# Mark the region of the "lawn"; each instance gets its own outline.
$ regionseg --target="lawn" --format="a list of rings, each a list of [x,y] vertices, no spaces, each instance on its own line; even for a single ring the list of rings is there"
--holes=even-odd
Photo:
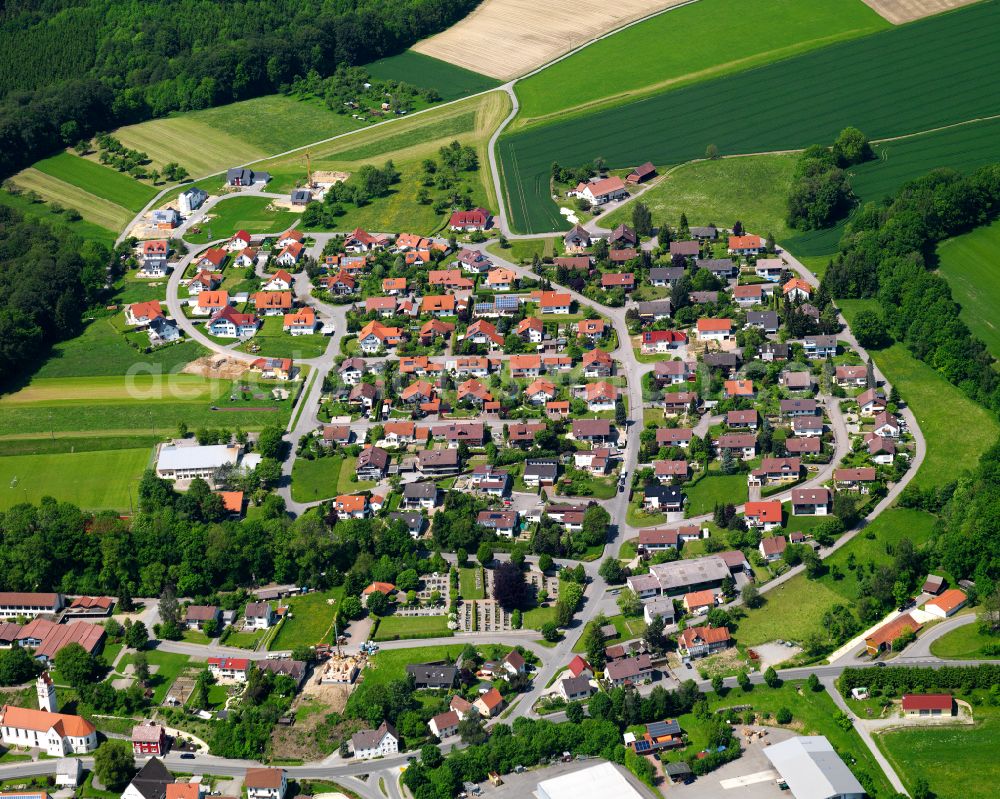
[[[138,212],[156,195],[158,190],[122,172],[68,152],[63,152],[57,155],[41,160],[33,165],[35,169],[100,197],[134,212]]]
[[[527,125],[538,117],[632,99],[652,91],[662,90],[744,70],[839,41],[890,27],[887,22],[858,0],[701,0],[695,4],[670,11],[591,44],[583,50],[515,84],[521,106],[520,124]],[[746,36],[745,30],[767,30],[767,36]],[[738,26],[720,21],[738,19]]]
[[[271,200],[267,198],[235,195],[220,202],[214,206],[206,221],[199,223],[200,233],[187,233],[184,240],[196,244],[201,244],[230,235],[237,230],[244,229],[254,234],[277,233],[287,230],[292,227],[299,217],[298,213],[285,210],[271,208]]]
[[[481,599],[485,598],[485,588],[482,573],[482,567],[476,566],[474,567],[463,567],[459,569],[459,576],[460,596],[464,599]]]
[[[287,600],[291,615],[282,622],[279,631],[270,642],[269,650],[290,650],[300,646],[311,646],[332,640],[334,611],[336,604],[343,596],[343,588],[339,587],[326,592],[316,592],[293,597]],[[334,603],[327,603],[332,599]]]
[[[440,616],[418,616],[414,617],[390,616],[380,619],[377,631],[373,637],[374,641],[384,641],[410,638],[447,637],[454,634],[447,626],[447,615]]]
[[[4,190],[0,190],[0,204],[17,209],[26,217],[41,220],[52,226],[68,228],[85,240],[93,240],[101,243],[110,248],[114,243],[116,232],[81,218],[74,221],[67,219],[64,213],[53,212],[50,205],[44,202],[35,202],[23,196],[15,196]]]
[[[126,511],[132,506],[129,488],[138,482],[151,457],[151,448],[136,448],[70,453],[0,457],[0,507],[5,509],[22,502],[37,503],[43,496],[55,496],[58,500],[71,502],[85,509],[107,509]]]
[[[147,364],[154,370],[164,373],[177,370],[185,364],[207,353],[198,343],[186,342],[156,349],[151,353],[141,353],[130,346],[108,319],[97,319],[88,323],[80,335],[55,345],[35,375],[40,378],[124,375],[135,364]]]
[[[556,255],[556,238],[539,238],[537,239],[515,239],[509,241],[509,247],[505,248],[496,243],[487,246],[487,251],[503,259],[516,263],[531,263],[536,253],[540,258]]]
[[[293,465],[291,479],[292,499],[298,502],[310,502],[329,498],[338,494],[338,480],[343,460],[339,455],[325,457],[308,460],[304,458],[297,458]]]
[[[995,310],[1000,299],[1000,276],[997,269],[997,254],[1000,243],[1000,221],[978,228],[967,234],[946,240],[939,245],[938,250],[940,272],[948,281],[954,297],[962,306],[961,317],[975,335],[983,341],[994,357],[1000,357],[1000,332],[995,323]]]
[[[913,357],[903,345],[897,343],[888,348],[871,352],[872,357],[887,379],[897,387],[903,399],[914,413],[927,443],[927,451],[922,467],[912,482],[921,487],[939,485],[956,477],[955,467],[970,468],[997,439],[1000,427],[995,417],[984,408],[974,402],[931,367]],[[861,309],[874,307],[874,301],[838,301],[849,324]],[[961,426],[953,424],[956,417],[965,420]]]
[[[608,622],[614,625],[617,632],[617,638],[608,640],[608,644],[619,643],[637,638],[642,636],[646,626],[641,616],[637,617],[626,617],[620,614],[608,617]],[[577,653],[584,652],[586,648],[585,643],[586,633],[596,620],[592,620],[586,626],[573,646],[572,651]]]
[[[542,626],[549,622],[556,622],[556,610],[555,603],[551,603],[545,607],[536,607],[523,612],[522,617],[522,627],[526,629],[531,629],[540,630]]]
[[[519,232],[548,232],[568,227],[550,197],[549,179],[552,161],[573,166],[602,156],[611,169],[626,168],[646,160],[659,164],[681,163],[704,156],[707,144],[715,144],[722,155],[771,152],[830,142],[845,125],[855,125],[873,139],[883,139],[1000,113],[1000,97],[967,79],[969,74],[993,74],[1000,71],[1000,49],[994,45],[1000,32],[1000,2],[986,2],[850,41],[842,42],[751,70],[684,87],[583,116],[529,128],[500,138],[499,146],[505,190],[510,202],[512,227]],[[767,109],[734,120],[733,107]],[[633,69],[633,59],[622,59],[624,69]]]
[[[95,225],[116,232],[121,231],[134,215],[125,207],[31,167],[13,175],[12,182],[23,191],[34,191],[46,201],[76,210],[84,219]]]
[[[951,659],[1000,659],[997,654],[986,654],[983,648],[989,645],[996,646],[1000,643],[1000,637],[981,633],[977,621],[954,629],[935,641],[931,645],[931,653],[937,657]]]
[[[264,318],[263,324],[252,339],[238,348],[242,351],[251,352],[253,347],[260,347],[257,351],[262,356],[281,358],[292,358],[298,360],[317,357],[323,354],[330,342],[331,338],[318,334],[295,336],[283,331],[283,316],[269,316]]]
[[[236,647],[250,649],[255,649],[257,644],[265,635],[265,631],[254,631],[250,632],[233,630],[225,639],[222,643],[226,646]]]
[[[997,742],[1000,738],[1000,711],[996,708],[983,705],[973,708],[974,726],[970,727],[963,725],[902,729],[875,736],[876,741],[912,795],[916,781],[921,778],[927,780],[933,796],[973,799],[990,799],[996,795],[995,772]]]
[[[161,441],[161,437],[149,435],[92,435],[85,433],[70,433],[55,437],[48,435],[15,433],[4,433],[0,440],[0,456],[31,455],[46,455],[64,453],[81,453],[98,451],[142,448],[148,450]]]
[[[738,505],[745,503],[748,497],[747,478],[745,474],[724,475],[714,472],[703,476],[692,484],[684,485],[683,490],[687,498],[686,515],[697,516],[712,512],[717,505],[731,504]]]
[[[375,78],[405,82],[412,86],[435,89],[444,101],[448,101],[488,90],[499,85],[499,81],[489,77],[411,50],[407,50],[395,56],[384,58],[366,65],[365,69]]]
[[[380,651],[373,656],[364,672],[364,683],[371,685],[384,684],[404,677],[406,665],[414,663],[432,663],[446,661],[453,663],[467,644],[450,644],[448,645],[428,646]]]
[[[154,691],[153,700],[155,704],[161,704],[174,681],[189,664],[190,660],[187,655],[159,651],[154,649],[145,652],[150,667],[157,666],[156,672],[150,676],[150,684]],[[119,670],[123,670],[134,658],[135,654],[128,654],[123,657],[119,664]]]
[[[883,773],[857,732],[853,728],[846,731],[839,727],[834,720],[837,712],[833,699],[825,691],[813,692],[808,690],[801,681],[788,681],[776,688],[757,685],[747,692],[735,687],[720,697],[713,693],[707,695],[709,710],[713,712],[720,708],[748,706],[757,714],[766,714],[770,717],[765,723],[774,725],[774,717],[780,708],[788,708],[792,714],[791,725],[799,735],[824,735],[856,775],[866,774],[872,778],[876,787],[876,795],[881,797],[894,795]],[[707,741],[708,723],[692,714],[684,714],[677,720],[692,742],[686,749],[676,750],[664,756],[665,761],[689,760],[696,751],[704,748]]]

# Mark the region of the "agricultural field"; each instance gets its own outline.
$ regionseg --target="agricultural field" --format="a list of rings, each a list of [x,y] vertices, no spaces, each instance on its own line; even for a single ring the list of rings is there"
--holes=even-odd
[[[530,128],[501,138],[499,144],[504,184],[514,230],[544,232],[566,229],[566,224],[549,195],[549,178],[552,161],[571,166],[603,157],[611,169],[626,168],[648,160],[661,164],[676,164],[704,156],[707,144],[715,144],[723,155],[783,151],[831,141],[845,125],[857,126],[873,139],[885,139],[1000,113],[1000,97],[967,79],[970,71],[989,75],[1000,70],[1000,49],[994,46],[1000,31],[1000,2],[993,0],[951,13],[828,47],[744,72],[681,88],[580,117]],[[734,107],[767,108],[767,113],[751,115],[734,124]]]
[[[888,28],[889,24],[859,0],[700,0],[628,27],[595,43],[515,84],[521,108],[513,127],[527,126],[557,115],[590,111],[656,92],[741,71],[837,42]],[[746,36],[746,30],[766,30],[766,35]],[[738,26],[721,21],[739,19]]]
[[[16,174],[11,180],[21,191],[33,191],[49,203],[56,203],[66,208],[73,208],[89,223],[111,231],[120,231],[134,216],[133,212],[92,192],[71,184],[37,169],[32,166]]]
[[[0,510],[25,502],[38,503],[43,496],[54,496],[61,501],[71,502],[84,509],[129,511],[130,505],[130,486],[134,494],[138,482],[149,463],[152,453],[151,447],[85,452],[67,452],[55,454],[23,455],[0,457]]]
[[[43,201],[34,201],[22,195],[14,195],[5,190],[0,190],[0,205],[15,208],[26,217],[42,221],[52,226],[67,228],[85,240],[92,240],[112,248],[117,234],[110,229],[81,218],[74,221],[67,218],[64,211],[60,212],[53,211],[50,205]]]
[[[978,228],[969,233],[943,241],[938,247],[939,269],[950,285],[954,297],[962,306],[961,317],[975,335],[984,342],[994,357],[1000,357],[1000,330],[996,323],[996,308],[1000,293],[1000,275],[997,268],[1000,249],[1000,223],[995,223]]]
[[[134,212],[141,210],[157,193],[156,189],[114,169],[68,152],[64,152],[33,164],[35,169],[77,187],[85,190]]]
[[[958,797],[965,799],[989,799],[995,796],[996,784],[986,776],[996,758],[996,743],[1000,734],[1000,710],[985,703],[973,707],[974,726],[952,725],[899,729],[875,735],[876,742],[912,794],[917,779],[927,780],[933,796]]]
[[[580,3],[575,0],[550,0],[540,3],[529,0],[484,0],[472,13],[449,28],[414,45],[414,51],[496,78],[506,80],[524,74],[589,41],[630,22],[677,4],[683,0],[622,0],[616,4]]]
[[[650,208],[655,225],[666,223],[676,227],[683,212],[691,225],[714,224],[729,228],[738,218],[746,229],[765,235],[769,232],[780,242],[791,232],[786,223],[786,198],[791,185],[797,156],[791,153],[694,161],[671,170],[637,200]],[[632,202],[602,218],[601,226],[611,229],[622,223],[631,224]]]
[[[375,78],[404,82],[416,87],[435,89],[444,101],[454,100],[494,88],[499,84],[497,80],[471,70],[463,68],[412,50],[408,50],[400,54],[382,59],[366,65],[365,69]]]
[[[945,167],[967,173],[980,166],[1000,161],[1000,119],[994,118],[951,127],[941,130],[874,144],[877,159],[854,167],[849,171],[852,188],[859,201],[858,208],[867,202],[876,202],[892,194],[905,182],[922,176],[934,169]],[[798,257],[829,256],[837,251],[848,218],[833,227],[815,231],[793,232],[786,238],[773,231],[783,246]],[[785,192],[772,200],[784,204]]]
[[[945,12],[978,1],[976,0],[865,0],[865,3],[875,10],[883,17],[894,24],[901,24],[932,15]]]
[[[217,239],[230,236],[237,230],[244,229],[254,234],[265,233],[280,233],[292,227],[300,216],[297,212],[274,208],[271,199],[251,196],[233,196],[222,201],[213,207],[206,220],[199,223],[199,232],[185,234],[185,240],[193,244],[204,244]]]
[[[311,149],[313,169],[352,173],[364,164],[381,165],[391,159],[402,177],[386,196],[375,199],[363,207],[343,206],[345,214],[337,219],[337,229],[350,229],[356,226],[377,230],[405,230],[427,234],[440,229],[446,219],[434,212],[431,204],[421,205],[416,200],[424,158],[438,158],[438,149],[454,141],[477,147],[481,168],[467,179],[473,186],[472,200],[494,210],[496,203],[489,173],[486,147],[489,137],[510,110],[510,100],[504,92],[491,92],[486,94],[321,145]],[[266,161],[260,168],[270,170],[274,177],[272,191],[289,190],[304,174],[296,155]]]

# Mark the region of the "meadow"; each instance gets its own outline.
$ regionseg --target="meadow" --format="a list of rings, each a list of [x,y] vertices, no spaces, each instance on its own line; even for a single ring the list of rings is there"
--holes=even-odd
[[[996,323],[996,310],[1000,289],[997,254],[1000,250],[1000,221],[990,225],[977,228],[969,233],[943,241],[938,247],[939,269],[950,285],[954,297],[961,305],[961,318],[970,328],[974,335],[981,339],[994,357],[1000,357],[1000,331]]]
[[[974,726],[952,725],[892,730],[875,736],[877,744],[912,794],[916,781],[921,778],[927,780],[933,796],[973,799],[988,799],[995,796],[996,782],[986,777],[991,769],[995,774],[996,744],[1000,736],[1000,710],[983,704],[973,707]]]
[[[338,480],[343,462],[342,456],[334,455],[325,457],[308,460],[304,458],[297,458],[293,464],[292,477],[292,499],[298,502],[311,502],[325,499],[335,496],[338,492]]]
[[[802,148],[816,142],[830,142],[845,125],[857,126],[873,139],[883,139],[1000,113],[1000,94],[987,91],[969,76],[1000,71],[1000,49],[994,45],[1000,32],[1000,2],[993,0],[951,13],[837,44],[748,71],[673,90],[580,117],[534,127],[502,137],[498,147],[514,230],[547,232],[567,227],[548,194],[551,162],[574,166],[602,156],[610,168],[624,168],[649,160],[661,164],[676,164],[704,156],[707,144],[715,144],[723,155],[770,152]],[[762,109],[760,113],[736,113],[743,108]]]
[[[1000,655],[994,654],[987,654],[984,648],[988,646],[995,646],[1000,642],[1000,638],[980,632],[979,625],[976,621],[952,630],[931,644],[931,653],[937,657],[949,659],[1000,659]]]
[[[50,203],[57,203],[65,208],[73,208],[88,222],[111,231],[121,231],[134,215],[131,211],[90,191],[73,185],[32,167],[18,173],[10,180],[23,191],[32,191]]]
[[[194,244],[201,244],[230,235],[237,230],[244,229],[254,234],[265,233],[280,233],[292,227],[299,218],[299,213],[271,207],[272,199],[249,196],[235,196],[224,200],[213,207],[206,220],[199,223],[199,232],[185,234],[185,240]]]
[[[373,637],[374,641],[383,641],[410,638],[443,637],[450,637],[454,634],[447,626],[447,616],[421,616],[417,617],[391,616],[380,619],[378,628]]]
[[[791,154],[775,154],[697,161],[682,165],[669,171],[637,200],[650,208],[655,225],[666,223],[677,227],[681,213],[685,213],[691,225],[714,224],[729,227],[739,218],[746,229],[764,235],[771,233],[780,242],[791,232],[786,223],[786,200],[798,156]],[[631,224],[633,202],[614,211],[602,220],[602,227],[613,228],[622,223]]]
[[[242,351],[249,352],[251,347],[259,347],[258,353],[262,356],[299,359],[318,357],[324,353],[330,342],[330,338],[317,333],[309,335],[293,336],[283,331],[283,320],[281,316],[265,317],[263,324],[250,343],[239,346]]]
[[[38,503],[43,496],[54,496],[61,501],[71,502],[84,509],[109,509],[128,512],[131,503],[129,491],[131,485],[133,490],[147,465],[152,453],[150,447],[101,451],[0,457],[0,510],[25,502]]]
[[[699,2],[658,15],[601,40],[515,84],[521,108],[515,127],[526,126],[550,116],[592,110],[604,105],[615,104],[646,94],[747,69],[837,42],[888,28],[889,24],[859,0],[699,0]],[[749,36],[747,30],[765,30],[767,35]],[[738,19],[739,25],[722,22]]]
[[[431,88],[437,91],[443,100],[448,101],[485,91],[497,86],[500,82],[495,79],[412,50],[407,50],[402,53],[370,63],[364,67],[372,77],[403,82],[422,88]]]
[[[282,621],[280,629],[269,645],[269,650],[289,650],[299,646],[311,646],[332,640],[335,604],[343,597],[343,587],[326,592],[315,592],[289,598],[286,602],[291,610],[292,616]]]

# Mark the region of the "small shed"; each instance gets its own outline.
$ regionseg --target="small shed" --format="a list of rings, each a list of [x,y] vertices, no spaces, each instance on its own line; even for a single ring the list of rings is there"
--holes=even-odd
[[[922,592],[931,594],[936,596],[941,593],[945,586],[945,581],[943,577],[931,574],[929,573],[922,588]]]

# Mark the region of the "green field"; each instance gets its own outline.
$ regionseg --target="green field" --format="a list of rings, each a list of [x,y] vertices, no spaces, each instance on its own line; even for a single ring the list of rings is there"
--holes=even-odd
[[[63,213],[54,213],[51,209],[50,205],[44,202],[33,202],[23,196],[15,196],[4,190],[0,190],[0,204],[17,209],[26,217],[39,220],[54,226],[67,228],[75,233],[85,240],[94,240],[112,248],[117,234],[110,229],[84,219],[73,221],[68,220]]]
[[[232,235],[236,230],[245,229],[252,233],[280,233],[291,228],[299,217],[298,213],[280,209],[271,208],[271,199],[248,196],[234,196],[216,204],[206,220],[199,224],[200,232],[185,234],[185,240],[191,243],[200,244]]]
[[[447,660],[453,662],[464,649],[465,644],[450,644],[437,646],[428,646],[380,651],[373,656],[364,672],[364,684],[375,686],[403,678],[406,666],[413,663],[433,663]],[[510,651],[505,646],[504,651]]]
[[[293,336],[283,331],[283,316],[269,316],[264,318],[263,324],[251,341],[239,347],[240,351],[249,352],[251,347],[260,347],[259,354],[263,356],[284,358],[289,356],[295,360],[318,357],[324,353],[331,339],[318,333],[310,335]]]
[[[150,684],[154,690],[153,703],[158,704],[163,702],[168,690],[175,680],[188,666],[190,659],[187,655],[151,650],[146,652],[149,665],[158,667],[155,673],[151,675]],[[133,659],[134,655],[128,654],[123,657],[119,664],[119,671],[123,670]]]
[[[960,316],[975,335],[983,341],[994,357],[1000,357],[1000,330],[997,326],[995,309],[1000,296],[1000,221],[978,228],[967,234],[946,240],[939,245],[938,250],[940,272],[947,279],[955,299],[962,307]]]
[[[927,452],[922,466],[913,483],[921,487],[941,484],[955,478],[959,472],[974,465],[982,454],[997,440],[1000,428],[995,416],[974,402],[931,367],[913,357],[903,345],[897,343],[888,348],[871,352],[875,362],[888,380],[898,388],[903,399],[913,411],[927,443]],[[837,302],[849,324],[862,308],[874,307],[874,301],[845,301]],[[954,424],[956,418],[964,419],[962,425]]]
[[[996,746],[1000,736],[1000,712],[997,708],[981,705],[973,708],[974,726],[956,725],[901,729],[876,735],[874,739],[912,794],[917,779],[924,778],[928,783],[933,796],[969,799],[991,799],[995,796]]]
[[[701,0],[696,3],[669,11],[595,42],[579,52],[515,84],[521,108],[517,124],[529,125],[535,118],[632,99],[643,94],[737,72],[849,38],[853,38],[889,27],[888,23],[858,0]],[[766,35],[746,35],[754,30],[766,31]]]
[[[552,256],[556,254],[556,238],[541,238],[537,239],[516,239],[509,241],[509,247],[505,248],[496,243],[487,245],[487,251],[503,259],[516,263],[531,263],[536,254],[540,257]]]
[[[343,588],[339,587],[326,592],[316,592],[292,597],[286,600],[292,615],[281,622],[281,628],[267,647],[272,650],[289,650],[299,646],[311,646],[332,640],[334,616],[336,604],[343,596]],[[333,604],[327,603],[330,599],[334,600]]]
[[[378,641],[383,641],[410,638],[433,637],[449,637],[454,634],[447,626],[447,616],[442,616],[404,617],[389,616],[381,619],[373,640]]]
[[[71,208],[80,213],[84,220],[92,224],[113,231],[120,231],[135,216],[131,211],[92,192],[65,182],[58,178],[31,167],[18,173],[10,180],[23,191],[33,191],[49,203],[57,203],[65,208]]]
[[[983,648],[989,645],[995,646],[1000,643],[1000,637],[986,634],[980,632],[978,622],[972,622],[947,633],[931,644],[931,653],[937,657],[949,659],[1000,659],[998,655],[985,653]]]
[[[85,509],[129,510],[130,504],[129,487],[140,478],[150,459],[151,448],[136,448],[86,452],[0,457],[0,508],[7,508],[22,502],[36,503],[44,496],[53,496],[62,501],[71,502]]]
[[[329,498],[338,495],[338,480],[343,460],[339,455],[325,457],[309,460],[302,458],[297,458],[293,464],[292,477],[292,498],[298,502],[311,502]]]
[[[905,182],[922,176],[934,169],[948,167],[964,172],[1000,160],[1000,119],[990,119],[875,145],[877,159],[851,168],[851,186],[859,201],[858,208],[867,202],[876,201],[893,194]],[[796,232],[784,239],[776,230],[775,235],[788,250],[798,256],[824,256],[837,252],[847,219],[831,228],[814,231]],[[768,191],[767,186],[760,185],[762,191]]]
[[[703,477],[692,485],[684,487],[684,493],[687,498],[687,504],[685,509],[687,516],[697,516],[712,512],[717,504],[725,504],[730,503],[738,505],[746,502],[748,497],[747,478],[745,474],[721,475],[718,471]]]
[[[445,101],[455,100],[468,95],[486,91],[499,85],[499,81],[489,77],[411,50],[407,50],[398,55],[378,60],[364,67],[374,78],[404,82],[420,88],[434,88]]]
[[[797,149],[813,143],[831,141],[845,125],[859,126],[872,139],[882,139],[1000,113],[1000,95],[984,90],[970,75],[1000,72],[1000,49],[995,46],[1000,30],[1000,2],[992,0],[951,13],[922,20],[740,73],[670,91],[587,115],[527,129],[501,138],[499,145],[505,187],[514,230],[544,232],[567,227],[548,194],[551,162],[574,166],[601,156],[611,168],[624,168],[649,160],[659,164],[681,163],[704,155],[707,144],[715,144],[723,155]],[[740,113],[739,109],[763,109],[759,112]]]
[[[35,169],[67,183],[90,192],[100,197],[134,212],[141,210],[157,193],[156,189],[114,169],[68,152],[63,152],[34,164]]]
[[[472,567],[464,567],[459,569],[459,578],[460,596],[464,599],[481,599],[485,598],[485,588],[482,577],[480,575],[479,586],[476,586],[476,576],[482,574],[482,569],[479,565]]]
[[[786,199],[797,159],[797,155],[787,154],[767,155],[695,161],[672,170],[638,200],[650,208],[655,225],[666,223],[677,226],[681,213],[685,213],[691,225],[715,224],[729,228],[738,218],[746,229],[764,235],[771,233],[782,242],[791,231],[786,224]],[[602,227],[612,228],[622,223],[631,224],[632,204],[628,204],[602,219]]]

